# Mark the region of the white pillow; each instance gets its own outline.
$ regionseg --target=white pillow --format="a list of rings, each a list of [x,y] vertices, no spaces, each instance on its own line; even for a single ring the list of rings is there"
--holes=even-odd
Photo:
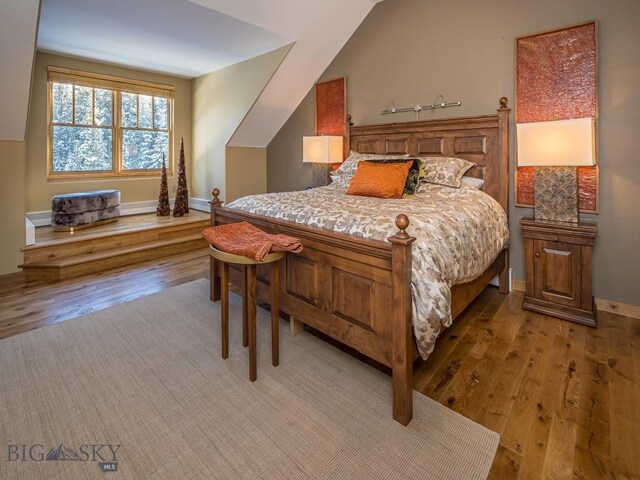
[[[417,157],[422,161],[424,168],[424,177],[420,180],[424,182],[454,187],[458,189],[461,185],[461,179],[466,172],[476,164],[460,158],[452,157]]]
[[[462,182],[463,183],[473,188],[477,189],[481,189],[484,184],[484,180],[483,179],[467,176],[463,176],[461,180]]]

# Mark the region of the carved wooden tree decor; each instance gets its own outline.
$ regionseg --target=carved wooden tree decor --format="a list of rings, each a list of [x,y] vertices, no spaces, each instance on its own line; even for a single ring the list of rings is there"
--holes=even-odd
[[[162,159],[161,182],[160,187],[160,191],[156,216],[169,216],[170,214],[169,194],[168,189],[167,174],[166,170],[165,155],[163,151]]]
[[[178,168],[178,182],[173,214],[174,217],[180,217],[189,213],[189,207],[188,192],[186,176],[186,169],[185,162],[183,138],[181,138],[180,154]]]

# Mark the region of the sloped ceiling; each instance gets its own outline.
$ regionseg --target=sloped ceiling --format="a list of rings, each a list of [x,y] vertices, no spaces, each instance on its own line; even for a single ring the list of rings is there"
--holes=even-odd
[[[76,0],[42,0],[42,6],[38,44],[39,50],[190,78],[194,78],[266,53],[288,44],[293,40],[274,32],[185,0],[120,0],[98,1]]]
[[[107,2],[92,0],[43,0],[38,47],[42,50],[193,78],[295,42],[293,47],[233,136],[229,145],[264,147],[268,144],[378,0],[111,0]],[[39,0],[3,0],[0,4],[0,57],[3,67],[0,71],[0,139],[23,139],[25,134],[31,74],[38,21]]]
[[[35,52],[35,48],[38,20],[39,0],[1,0],[0,6],[0,140],[24,140],[28,113],[31,74]]]
[[[272,0],[266,1],[244,0],[190,0],[199,4],[295,40],[295,44],[229,142],[230,146],[266,147],[363,20],[379,0]]]

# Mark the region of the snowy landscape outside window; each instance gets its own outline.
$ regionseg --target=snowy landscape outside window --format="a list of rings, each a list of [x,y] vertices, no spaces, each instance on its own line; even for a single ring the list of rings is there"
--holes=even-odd
[[[168,171],[172,174],[172,121],[173,87],[57,68],[49,66],[49,178],[83,176],[141,175],[159,174],[162,164],[162,154],[166,154]]]

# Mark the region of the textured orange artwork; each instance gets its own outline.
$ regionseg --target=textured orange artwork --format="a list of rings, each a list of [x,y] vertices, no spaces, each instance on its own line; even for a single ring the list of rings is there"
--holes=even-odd
[[[529,205],[534,205],[534,167],[521,167],[516,169],[516,204],[520,206]]]
[[[597,77],[596,28],[595,21],[585,24],[544,33],[518,38],[516,42],[516,122],[520,123],[588,117],[597,118]],[[579,207],[581,211],[597,211],[597,167],[583,167],[578,169]],[[532,206],[534,201],[533,169],[525,167],[516,169],[516,204],[520,206]]]
[[[316,135],[334,135],[345,136],[345,121],[346,117],[345,104],[345,77],[316,84]]]

